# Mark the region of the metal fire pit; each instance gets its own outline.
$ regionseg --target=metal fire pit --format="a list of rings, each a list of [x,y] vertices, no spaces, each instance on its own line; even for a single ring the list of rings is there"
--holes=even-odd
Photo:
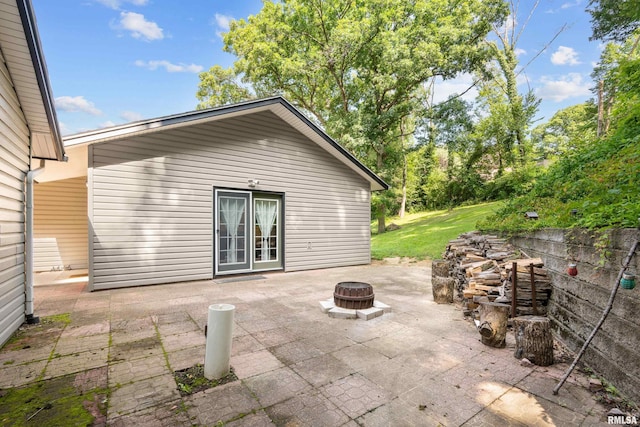
[[[374,299],[373,287],[370,284],[361,282],[340,282],[335,286],[334,297],[334,302],[337,307],[348,309],[364,309],[373,307]]]

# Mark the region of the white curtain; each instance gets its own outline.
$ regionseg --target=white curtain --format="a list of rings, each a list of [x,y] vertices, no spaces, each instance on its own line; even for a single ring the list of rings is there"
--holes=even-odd
[[[237,262],[237,240],[238,228],[245,210],[245,199],[227,198],[220,197],[220,208],[224,221],[227,226],[227,233],[230,237],[228,251],[227,263],[233,263]]]
[[[275,222],[277,211],[277,201],[260,200],[256,200],[255,209],[256,220],[260,229],[262,237],[262,260],[266,261],[270,260],[270,234]]]

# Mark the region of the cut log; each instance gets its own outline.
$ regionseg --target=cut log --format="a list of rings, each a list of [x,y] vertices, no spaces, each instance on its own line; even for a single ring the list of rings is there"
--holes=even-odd
[[[531,275],[529,274],[523,274],[519,273],[517,274],[518,278],[518,283],[527,283],[529,287],[530,286],[531,280]],[[551,280],[545,276],[535,276],[534,274],[534,279],[536,284],[539,284],[537,283],[548,285],[546,284],[551,284]],[[511,278],[512,276],[509,272],[509,277]]]
[[[466,253],[464,260],[470,262],[486,261],[486,258],[480,255],[476,255],[475,253],[468,253],[467,255]]]
[[[477,329],[481,335],[481,339],[482,343],[488,346],[499,348],[505,347],[506,343],[505,339],[507,330],[507,323],[510,307],[509,305],[492,302],[481,302],[479,310],[480,316],[480,324]]]
[[[498,285],[495,286],[487,285],[476,284],[474,288],[474,289],[479,290],[491,292],[499,292],[499,290],[500,286]]]
[[[448,277],[432,276],[432,291],[433,297],[435,302],[439,304],[448,303],[453,303],[453,295],[454,285],[455,279]]]
[[[488,279],[493,280],[491,279],[500,280],[501,278],[501,274],[495,272],[489,271],[485,272],[481,272],[474,276],[477,278],[486,279]]]
[[[513,319],[516,348],[514,355],[517,359],[526,358],[536,365],[541,366],[548,366],[553,364],[553,339],[550,327],[550,321],[547,317],[535,316],[521,316]]]
[[[484,296],[488,295],[486,291],[477,290],[473,289],[465,289],[463,292],[463,297],[465,298],[472,299],[473,297],[479,295]]]
[[[448,261],[444,260],[432,260],[432,278],[437,276],[442,277],[450,277],[450,265]]]
[[[527,267],[531,264],[533,264],[535,268],[536,267],[542,267],[544,264],[541,258],[528,258],[524,259],[515,259],[503,264],[506,270],[510,271],[512,266],[512,263],[517,263],[518,266],[522,266]],[[525,270],[523,271],[527,271],[529,270]]]
[[[474,281],[479,284],[487,285],[492,286],[498,286],[502,285],[502,281],[501,280],[487,279],[483,279],[478,277],[474,277],[469,281]]]
[[[518,265],[517,269],[518,273],[530,274],[530,269],[532,268],[528,265]],[[534,274],[537,276],[547,276],[547,273],[545,269],[540,267],[535,267],[534,265]],[[511,268],[508,269],[511,270]]]
[[[485,260],[483,261],[473,262],[465,264],[461,264],[460,267],[462,269],[478,269],[477,271],[479,272],[487,270],[493,267],[494,265],[494,261],[490,260]]]
[[[487,258],[494,260],[502,260],[510,256],[511,255],[507,252],[490,252],[492,253],[487,253]]]

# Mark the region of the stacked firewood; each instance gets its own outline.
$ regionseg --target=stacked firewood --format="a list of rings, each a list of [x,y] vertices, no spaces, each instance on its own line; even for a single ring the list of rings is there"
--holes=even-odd
[[[546,315],[547,304],[551,293],[551,281],[549,276],[544,268],[544,264],[540,258],[532,259],[518,259],[504,264],[503,277],[505,281],[505,295],[509,301],[513,300],[514,281],[516,283],[515,290],[516,307],[518,315]],[[516,267],[515,276],[513,269],[514,265]]]
[[[462,299],[464,310],[469,311],[476,309],[478,300],[486,300],[510,304],[512,300],[514,277],[516,282],[516,315],[537,314],[544,315],[551,290],[551,282],[540,258],[526,258],[503,239],[492,235],[484,235],[479,232],[463,233],[456,239],[450,241],[443,256],[450,265],[450,274],[454,279],[458,298]],[[515,277],[513,273],[513,262],[517,265]]]

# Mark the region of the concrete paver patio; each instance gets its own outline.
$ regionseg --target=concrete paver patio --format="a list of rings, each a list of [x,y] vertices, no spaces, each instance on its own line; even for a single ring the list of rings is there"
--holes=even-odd
[[[568,366],[565,362],[548,367],[523,367],[513,356],[513,336],[509,334],[507,349],[484,347],[476,330],[454,305],[435,305],[431,293],[429,262],[395,264],[388,263],[302,272],[264,274],[259,276],[124,289],[89,293],[83,280],[51,285],[45,274],[38,279],[44,284],[35,287],[36,313],[40,317],[68,313],[70,321],[65,327],[48,331],[37,347],[0,350],[0,390],[72,374],[91,385],[100,385],[110,390],[106,418],[96,423],[117,426],[190,426],[194,425],[265,426],[496,426],[587,426],[606,425],[606,411],[585,387],[588,379],[576,371],[555,397],[551,391]],[[172,373],[204,361],[205,343],[204,329],[209,304],[227,303],[236,305],[231,364],[239,380],[184,397],[179,392]],[[331,318],[321,311],[319,302],[332,296],[334,285],[341,281],[364,281],[372,284],[377,299],[391,306],[392,312],[368,321]],[[45,410],[31,421],[47,415]]]

